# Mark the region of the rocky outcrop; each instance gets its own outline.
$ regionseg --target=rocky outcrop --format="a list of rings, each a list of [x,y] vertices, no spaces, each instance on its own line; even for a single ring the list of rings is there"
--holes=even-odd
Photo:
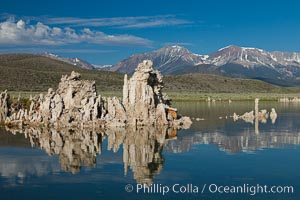
[[[107,110],[108,112],[105,118],[108,126],[121,126],[125,124],[123,123],[127,121],[127,115],[123,106],[121,102],[118,98],[114,97],[107,99]]]
[[[254,111],[246,112],[242,115],[237,115],[235,112],[232,117],[234,121],[236,121],[240,119],[244,120],[245,122],[254,123],[256,120],[263,123],[267,123],[267,119],[269,118],[269,112],[265,109],[263,109],[259,111],[259,100],[257,97],[255,100],[255,107]],[[277,114],[274,108],[272,108],[270,114],[270,118],[271,116],[272,123],[274,123],[276,122]]]
[[[8,114],[8,97],[9,99],[7,92],[8,91],[3,91],[5,92],[0,93],[0,122],[5,120]]]
[[[115,126],[143,126],[147,125],[157,126],[166,125],[178,128],[188,128],[192,123],[189,117],[182,117],[177,114],[177,109],[171,107],[170,100],[166,94],[162,93],[163,83],[161,74],[152,68],[152,62],[148,59],[139,64],[133,76],[128,81],[127,74],[124,78],[123,97],[123,101],[115,97],[107,98],[97,95],[95,81],[81,80],[80,73],[72,72],[70,76],[63,75],[56,91],[50,88],[46,94],[42,94],[30,99],[31,102],[29,108],[21,107],[17,109],[11,109],[11,113],[7,114],[9,109],[7,106],[8,98],[6,93],[1,94],[0,104],[1,112],[0,120],[12,126],[16,125],[21,127],[25,125],[33,126],[38,125],[42,125],[54,127],[79,127],[77,128],[90,127],[99,128]]]
[[[255,107],[254,111],[247,112],[240,116],[235,113],[234,113],[232,117],[234,121],[234,122],[239,120],[240,119],[241,119],[248,123],[254,123],[255,127],[255,133],[258,134],[259,134],[259,123],[263,123],[263,124],[267,123],[267,121],[269,117],[269,112],[265,109],[263,109],[259,111],[259,100],[257,97],[255,100]],[[274,108],[272,108],[270,114],[270,116],[272,124],[276,124],[277,114]]]
[[[157,119],[161,120],[160,123],[167,124],[166,116],[162,112],[166,113],[165,109],[166,105],[163,99],[161,91],[162,86],[162,78],[158,72],[153,70],[151,61],[145,61],[139,64],[133,76],[128,80],[126,74],[124,78],[123,95],[123,104],[130,120],[128,122],[132,124],[139,124],[143,125],[146,123],[155,124]]]
[[[104,101],[101,96],[97,96],[95,83],[94,81],[80,80],[80,73],[72,72],[70,76],[63,76],[57,90],[55,91],[50,87],[46,95],[42,94],[31,99],[31,104],[29,110],[21,108],[6,118],[6,123],[12,124],[16,123],[21,124],[35,125],[40,124],[57,126],[62,127],[87,126],[91,126],[98,120],[98,125],[101,124],[101,120],[107,112],[104,108]]]
[[[137,67],[135,72],[132,77],[128,80],[126,74],[124,78],[123,95],[123,104],[127,114],[128,118],[128,123],[131,124],[144,125],[148,124],[157,125],[166,125],[177,120],[178,120],[177,109],[170,106],[170,100],[166,94],[162,93],[163,83],[161,74],[157,70],[153,70],[152,65],[152,61],[146,60],[141,63]]]
[[[274,124],[276,123],[277,115],[275,108],[272,108],[270,113],[270,117],[273,125]]]

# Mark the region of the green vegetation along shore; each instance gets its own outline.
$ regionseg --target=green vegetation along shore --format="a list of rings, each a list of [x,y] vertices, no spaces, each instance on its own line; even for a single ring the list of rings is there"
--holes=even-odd
[[[106,96],[120,96],[121,98],[124,74],[112,72],[107,72],[83,69],[77,67],[64,62],[55,60],[41,56],[29,54],[4,54],[0,56],[0,91],[7,89],[13,97],[20,95],[27,98],[29,95],[47,91],[49,87],[56,88],[62,75],[69,74],[72,70],[81,73],[83,79],[95,80],[98,92]],[[243,79],[234,79],[215,75],[195,74],[187,74],[189,75],[165,76],[164,78],[165,86],[164,91],[174,100],[194,100],[198,101],[205,100],[209,97],[218,100],[250,100],[258,97],[264,100],[276,100],[283,97],[300,97],[300,87],[291,88],[272,85],[259,80]]]

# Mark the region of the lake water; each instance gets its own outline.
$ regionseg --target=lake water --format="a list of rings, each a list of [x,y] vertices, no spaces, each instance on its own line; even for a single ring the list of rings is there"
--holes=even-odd
[[[265,109],[269,111],[274,107],[279,115],[273,124],[269,118],[266,122],[255,122],[251,123],[240,120],[234,122],[231,117],[234,112],[241,114],[254,109],[254,102],[211,103],[185,102],[175,102],[174,106],[179,109],[179,113],[201,119],[193,122],[191,129],[177,131],[165,128],[154,129],[146,128],[141,128],[137,130],[128,130],[120,129],[97,132],[88,130],[74,131],[44,129],[38,128],[26,130],[6,130],[0,127],[0,199],[174,199],[271,199],[275,200],[300,199],[300,108],[300,104],[285,104],[274,102],[260,102],[260,109]],[[266,187],[268,191],[274,186],[273,193],[262,192],[260,187]],[[293,192],[288,193],[286,186],[293,186]],[[240,191],[236,193],[233,189],[239,187]]]

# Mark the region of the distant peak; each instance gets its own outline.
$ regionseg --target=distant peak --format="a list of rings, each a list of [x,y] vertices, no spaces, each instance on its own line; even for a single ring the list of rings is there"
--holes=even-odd
[[[224,47],[219,49],[218,51],[222,51],[226,49],[232,49],[232,48],[236,49],[240,49],[241,47],[234,45],[229,45]]]
[[[166,45],[168,46],[163,46],[162,49],[186,49],[186,48],[178,45],[174,45],[170,46],[172,45]]]
[[[165,51],[180,52],[189,52],[189,50],[184,47],[177,45],[174,45],[170,46],[165,46],[158,50],[161,51]]]

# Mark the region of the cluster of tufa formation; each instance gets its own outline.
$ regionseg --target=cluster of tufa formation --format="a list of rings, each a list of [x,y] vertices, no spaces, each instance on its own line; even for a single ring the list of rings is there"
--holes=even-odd
[[[122,126],[133,125],[135,126],[152,125],[156,126],[165,125],[181,128],[188,128],[192,123],[189,117],[181,117],[177,115],[177,109],[170,107],[170,101],[166,94],[162,93],[163,82],[162,77],[158,71],[153,70],[151,61],[146,60],[139,64],[133,76],[128,80],[126,74],[124,79],[123,96],[123,102],[115,97],[109,98],[101,97],[101,95],[97,95],[95,81],[80,80],[80,73],[72,72],[70,76],[66,75],[62,77],[57,90],[49,89],[47,94],[42,94],[30,99],[30,106],[27,108],[21,107],[17,109],[7,107],[8,97],[6,93],[1,93],[0,100],[0,120],[7,124],[20,126],[27,125],[44,125],[58,127],[89,127],[98,128],[110,126]]]
[[[255,100],[255,109],[254,111],[246,112],[242,115],[237,115],[235,112],[233,115],[233,120],[236,121],[240,119],[244,120],[246,122],[252,123],[255,121],[257,124],[259,120],[259,122],[266,123],[268,118],[270,117],[272,124],[275,124],[277,118],[277,114],[275,108],[272,108],[270,113],[265,109],[263,109],[259,111],[259,100],[257,97]]]
[[[30,98],[31,103],[29,108],[21,108],[17,110],[13,108],[10,108],[16,111],[12,111],[10,115],[6,117],[5,123],[13,125],[15,124],[21,126],[25,124],[31,125],[36,124],[50,124],[61,127],[68,126],[92,125],[92,122],[103,117],[106,112],[103,107],[104,102],[101,96],[97,96],[96,92],[95,81],[80,80],[80,73],[72,72],[70,76],[63,76],[57,90],[55,91],[50,87],[47,94],[41,94],[33,98]]]

